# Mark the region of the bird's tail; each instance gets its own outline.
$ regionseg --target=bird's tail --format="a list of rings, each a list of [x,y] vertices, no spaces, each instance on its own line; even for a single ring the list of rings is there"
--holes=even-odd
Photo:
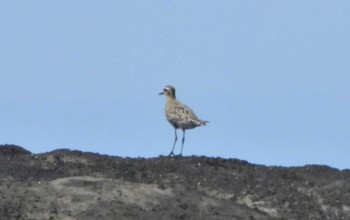
[[[206,126],[207,125],[205,124],[210,122],[205,120],[200,120],[201,125],[202,125]]]

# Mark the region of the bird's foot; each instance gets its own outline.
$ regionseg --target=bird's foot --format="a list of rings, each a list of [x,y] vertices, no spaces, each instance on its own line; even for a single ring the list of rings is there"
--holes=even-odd
[[[179,158],[183,157],[182,154],[175,155],[172,151],[168,156],[169,158],[173,157],[174,158]]]

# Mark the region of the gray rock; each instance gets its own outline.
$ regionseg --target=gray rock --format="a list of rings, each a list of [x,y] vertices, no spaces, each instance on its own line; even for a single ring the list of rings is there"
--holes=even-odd
[[[42,154],[32,154],[22,148],[7,145],[0,147],[0,219],[80,219],[84,220],[95,219],[188,219],[209,220],[248,219],[252,220],[297,219],[350,219],[350,171],[315,165],[300,167],[270,167],[251,164],[245,161],[234,159],[211,158],[194,156],[177,158],[160,157],[147,159],[141,158],[123,158],[62,149]]]

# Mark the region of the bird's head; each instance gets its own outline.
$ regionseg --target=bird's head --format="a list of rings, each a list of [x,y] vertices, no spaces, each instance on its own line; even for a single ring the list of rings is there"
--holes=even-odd
[[[163,92],[159,93],[159,95],[164,95],[168,97],[169,98],[176,98],[175,93],[175,88],[173,86],[169,85],[165,87],[164,86]]]

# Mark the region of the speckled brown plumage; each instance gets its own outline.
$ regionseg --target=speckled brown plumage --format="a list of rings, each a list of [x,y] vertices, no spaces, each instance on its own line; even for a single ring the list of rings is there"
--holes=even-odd
[[[182,147],[181,148],[180,156],[182,156],[182,152],[185,139],[185,130],[194,128],[199,126],[206,125],[207,121],[202,120],[198,118],[192,110],[187,106],[176,99],[175,89],[172,85],[167,85],[164,89],[159,95],[164,95],[168,98],[165,107],[165,113],[166,117],[169,122],[175,129],[175,139],[172,150],[169,156],[174,156],[174,153],[173,153],[177,139],[177,129],[182,129],[183,131]]]

